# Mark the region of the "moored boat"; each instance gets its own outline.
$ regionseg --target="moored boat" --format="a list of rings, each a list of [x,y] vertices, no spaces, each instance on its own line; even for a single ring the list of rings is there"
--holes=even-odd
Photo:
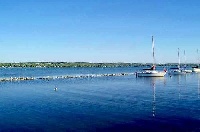
[[[192,67],[192,71],[198,73],[200,73],[200,68],[199,63],[200,57],[199,59],[198,48],[197,51],[197,66]]]
[[[186,69],[181,70],[186,73],[192,73],[192,70]]]
[[[162,71],[150,70],[144,70],[146,71],[136,73],[137,76],[140,77],[164,77],[166,73],[166,71]]]
[[[179,62],[177,67],[175,68],[171,68],[169,72],[170,75],[181,75],[186,74],[186,71],[185,70],[180,68],[180,62],[179,51],[179,47],[178,49],[178,62]]]
[[[175,68],[177,69],[173,68],[173,70],[170,70],[169,74],[172,75],[182,75],[186,74],[186,71],[179,69],[181,68]]]
[[[194,67],[192,67],[192,71],[198,73],[200,73],[200,67],[198,66]]]
[[[181,70],[186,73],[192,73],[192,70],[188,69],[186,63],[187,65],[186,60],[185,49],[184,51],[184,56],[185,64],[183,68]]]
[[[154,49],[154,40],[152,35],[152,50],[154,63],[152,67],[149,69],[143,69],[143,71],[137,72],[136,75],[138,77],[164,77],[167,71],[165,70],[161,71],[157,71],[156,68],[155,64]]]

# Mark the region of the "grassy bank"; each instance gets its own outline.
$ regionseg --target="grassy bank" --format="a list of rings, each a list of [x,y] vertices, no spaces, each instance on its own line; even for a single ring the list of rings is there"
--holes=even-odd
[[[25,62],[21,63],[0,63],[0,67],[48,67],[46,68],[55,67],[131,67],[146,66],[150,66],[153,64],[149,63],[145,63],[147,64],[141,63],[97,63],[81,62]],[[165,64],[157,64],[157,66],[175,66],[178,64],[174,63],[169,63]],[[193,66],[196,64],[187,64],[187,66]],[[182,65],[184,65],[183,63]]]

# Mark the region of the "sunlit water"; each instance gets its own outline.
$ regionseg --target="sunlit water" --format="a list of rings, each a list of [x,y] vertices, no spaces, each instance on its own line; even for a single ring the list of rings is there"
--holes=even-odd
[[[0,82],[0,131],[114,131],[196,131],[200,131],[200,74],[193,73],[180,76],[166,76],[163,78],[137,78],[133,75],[123,76],[116,76],[89,78],[75,78],[65,79],[43,80],[14,81],[12,82]],[[37,76],[75,75],[80,74],[94,74],[117,73],[133,73],[139,69],[137,68],[7,68],[5,69],[0,69],[1,77]],[[53,89],[57,87],[57,92]]]

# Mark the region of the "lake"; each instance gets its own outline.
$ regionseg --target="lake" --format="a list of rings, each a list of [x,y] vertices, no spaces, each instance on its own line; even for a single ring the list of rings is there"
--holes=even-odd
[[[0,131],[200,131],[200,74],[193,73],[180,76],[168,76],[157,78],[145,78],[135,77],[134,73],[140,69],[140,67],[120,68],[0,68],[1,78],[18,77],[24,76],[29,77],[54,76],[71,75],[86,75],[90,74],[95,75],[104,74],[131,73],[125,76],[107,76],[75,78],[68,78],[45,80],[40,79],[21,81],[10,81],[0,82]],[[55,91],[55,87],[59,89]]]

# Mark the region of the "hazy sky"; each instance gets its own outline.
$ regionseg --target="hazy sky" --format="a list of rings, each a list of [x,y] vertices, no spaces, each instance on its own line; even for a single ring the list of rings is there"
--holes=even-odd
[[[0,0],[0,62],[14,62],[37,61],[61,61],[74,62],[78,61],[97,62],[153,62],[151,50],[151,36],[153,35],[155,39],[155,54],[157,63],[178,62],[177,48],[180,48],[181,63],[184,59],[183,51],[186,50],[186,62],[197,62],[197,54],[196,50],[200,47],[200,0]]]

